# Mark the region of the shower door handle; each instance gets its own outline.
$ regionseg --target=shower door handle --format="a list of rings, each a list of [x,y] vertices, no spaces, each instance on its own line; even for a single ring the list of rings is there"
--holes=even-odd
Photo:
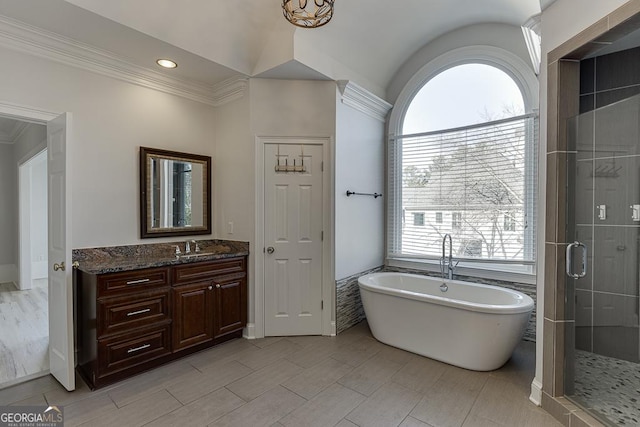
[[[566,251],[566,274],[570,277],[576,279],[582,278],[586,276],[587,264],[587,247],[582,243],[575,241],[567,246]],[[582,248],[582,267],[580,273],[572,273],[572,266],[573,262],[572,249],[576,247]]]

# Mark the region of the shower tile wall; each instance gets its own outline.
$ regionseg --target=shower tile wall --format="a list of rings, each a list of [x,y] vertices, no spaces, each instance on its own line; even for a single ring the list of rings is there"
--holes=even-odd
[[[635,362],[639,362],[639,300],[640,220],[632,217],[632,205],[640,205],[640,67],[640,47],[580,61],[580,115],[571,131],[576,132],[574,160],[576,179],[574,191],[574,213],[576,239],[585,243],[590,250],[588,260],[589,271],[586,278],[575,281],[575,317],[576,321],[575,342],[577,349]]]
[[[587,112],[630,97],[634,95],[640,94],[640,57],[640,47],[609,54],[583,60],[580,63],[580,113]]]

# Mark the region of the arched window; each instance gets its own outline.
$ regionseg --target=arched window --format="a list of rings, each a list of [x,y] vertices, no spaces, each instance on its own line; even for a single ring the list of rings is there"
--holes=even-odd
[[[512,117],[523,115],[525,110],[522,94],[517,84],[507,73],[491,65],[472,63],[457,66],[447,69],[429,80],[412,99],[404,116],[402,131],[404,135],[462,127]]]
[[[405,89],[392,113],[390,129],[397,129],[396,135],[390,135],[388,190],[390,200],[387,256],[390,261],[412,259],[427,266],[435,264],[443,255],[443,237],[448,234],[452,236],[453,256],[468,268],[482,268],[492,264],[490,269],[532,274],[535,260],[535,227],[537,119],[532,102],[538,87],[532,87],[530,76],[521,79],[522,74],[509,60],[514,61],[508,54],[496,59],[450,58],[449,64],[428,64]],[[420,214],[420,226],[410,219]]]

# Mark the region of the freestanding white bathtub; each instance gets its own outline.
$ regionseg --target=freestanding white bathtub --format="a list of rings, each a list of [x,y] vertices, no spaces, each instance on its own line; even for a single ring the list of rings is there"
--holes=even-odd
[[[514,290],[493,286],[404,273],[373,273],[359,278],[359,288],[367,320],[374,337],[383,343],[447,363],[471,370],[488,371],[501,367],[509,358],[522,337],[534,304],[530,297]],[[443,283],[449,288],[445,292],[439,288]]]

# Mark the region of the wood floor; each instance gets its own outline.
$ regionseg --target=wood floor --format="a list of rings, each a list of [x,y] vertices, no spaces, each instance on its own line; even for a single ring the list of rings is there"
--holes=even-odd
[[[12,283],[6,283],[0,284],[0,388],[16,382],[21,378],[40,373],[49,369],[48,347],[49,342],[48,315],[47,280],[40,279],[33,282],[32,289],[21,291]]]
[[[239,339],[175,362],[110,387],[92,392],[80,381],[78,390],[68,393],[49,376],[0,391],[0,404],[44,404],[64,406],[65,426],[217,426],[251,427],[260,426],[340,426],[401,426],[406,427],[439,426],[560,426],[553,418],[528,400],[534,367],[535,343],[522,342],[509,362],[502,369],[488,373],[480,373],[457,368],[381,344],[371,337],[367,324],[363,322],[336,337],[297,337],[250,340]]]

